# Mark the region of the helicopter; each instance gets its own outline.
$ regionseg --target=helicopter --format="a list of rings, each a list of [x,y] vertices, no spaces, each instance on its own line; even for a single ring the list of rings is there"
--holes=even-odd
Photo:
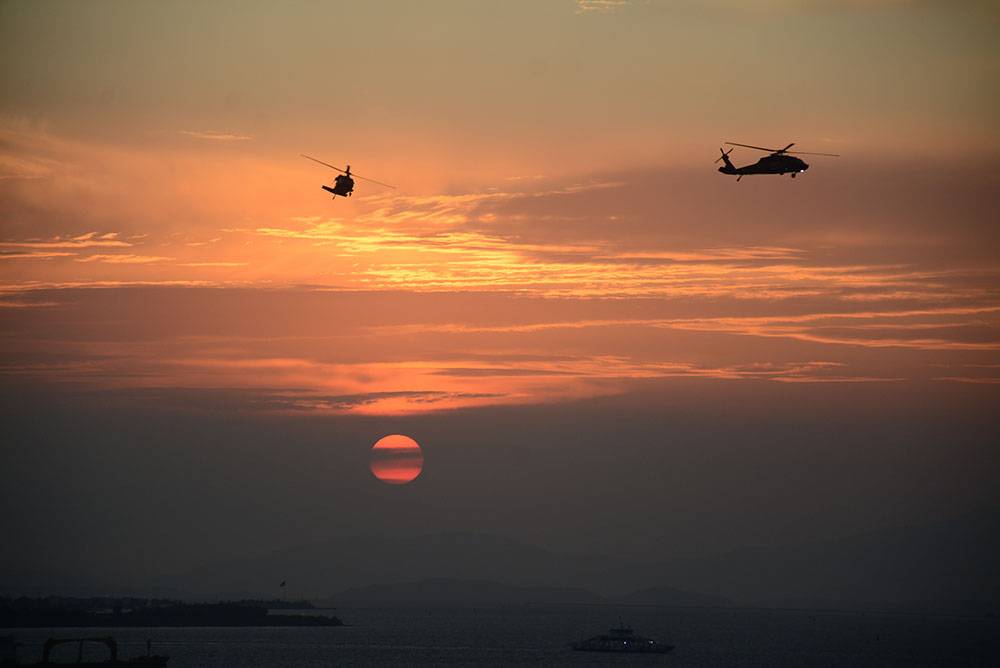
[[[336,199],[336,196],[348,197],[352,194],[354,187],[354,180],[351,173],[350,164],[346,165],[346,170],[304,154],[299,155],[342,173],[336,176],[333,187],[322,185],[321,187],[332,194]],[[355,174],[354,173],[353,177],[366,180],[388,188],[396,188],[394,186]]]
[[[724,174],[737,176],[737,183],[744,175],[757,174],[784,174],[789,172],[792,178],[808,169],[809,165],[802,160],[789,154],[801,154],[839,157],[838,154],[788,151],[795,144],[791,143],[781,149],[766,148],[762,147],[730,142],[724,143],[732,147],[727,152],[720,148],[721,157],[714,161],[724,160],[724,166],[720,167],[718,171]],[[727,156],[738,146],[763,151],[771,153],[753,164],[737,167],[733,165]]]

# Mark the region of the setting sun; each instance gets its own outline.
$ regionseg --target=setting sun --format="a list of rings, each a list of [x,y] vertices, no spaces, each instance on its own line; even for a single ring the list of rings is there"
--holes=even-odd
[[[412,439],[406,436],[396,434],[381,438],[372,448],[370,468],[374,476],[383,482],[396,485],[402,485],[413,481],[420,475],[423,465],[423,456],[420,446]]]

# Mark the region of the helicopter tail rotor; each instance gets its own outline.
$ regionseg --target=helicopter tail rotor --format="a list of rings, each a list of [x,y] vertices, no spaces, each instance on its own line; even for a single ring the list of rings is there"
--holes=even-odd
[[[725,151],[720,147],[721,156],[714,161],[716,163],[722,160],[728,161],[727,159],[729,154],[735,149],[731,148],[727,151]]]
[[[729,155],[734,149],[732,148],[725,152],[720,146],[720,157],[715,160],[717,164],[720,160],[724,162],[724,166],[719,167],[719,171],[726,174],[734,174],[738,172],[735,167],[728,157]]]

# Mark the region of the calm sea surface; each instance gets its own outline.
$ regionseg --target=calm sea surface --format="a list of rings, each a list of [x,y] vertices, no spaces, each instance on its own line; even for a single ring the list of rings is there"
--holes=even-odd
[[[47,637],[115,636],[123,658],[144,653],[146,640],[151,639],[154,653],[169,655],[171,668],[204,667],[231,668],[394,665],[407,666],[467,665],[606,666],[659,665],[698,667],[743,666],[849,667],[878,666],[1000,666],[1000,619],[986,618],[771,610],[644,607],[514,607],[496,608],[342,608],[335,611],[349,626],[332,628],[211,628],[0,630],[0,635],[12,635],[24,645],[19,653],[22,662],[39,659],[41,645]],[[573,641],[601,633],[618,622],[618,614],[640,634],[677,646],[667,655],[614,655],[574,652],[567,645]],[[75,662],[77,649],[65,646],[58,660]]]

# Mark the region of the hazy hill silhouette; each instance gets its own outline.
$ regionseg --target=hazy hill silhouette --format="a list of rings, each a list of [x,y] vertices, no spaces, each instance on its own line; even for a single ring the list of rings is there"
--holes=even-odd
[[[840,607],[877,607],[952,610],[995,609],[1000,606],[1000,512],[986,511],[920,525],[868,532],[841,539],[790,544],[779,548],[748,548],[710,557],[672,562],[664,566],[673,581],[696,590],[727,595],[744,602]]]
[[[608,598],[606,602],[629,605],[660,605],[679,606],[712,607],[732,605],[734,601],[723,596],[711,595],[662,586],[642,588],[623,595]]]
[[[264,590],[287,577],[291,594],[326,595],[352,587],[429,579],[501,580],[526,586],[575,587],[581,583],[602,582],[608,570],[621,564],[614,559],[602,556],[562,554],[496,535],[470,532],[450,532],[413,537],[355,536],[333,539],[293,549],[279,551],[266,557],[217,564],[169,578],[170,584],[198,594],[242,595]],[[628,580],[637,579],[630,576],[615,580],[611,589],[629,588]]]
[[[567,587],[538,587],[516,586],[485,580],[460,580],[448,578],[436,578],[425,580],[350,588],[334,595],[328,602],[333,606],[346,605],[372,606],[387,605],[463,605],[467,606],[531,604],[590,605],[610,604],[623,605],[722,606],[731,604],[730,600],[665,587],[649,588],[621,596],[605,597],[587,589]]]
[[[594,604],[603,602],[602,598],[593,592],[579,588],[531,587],[514,586],[492,581],[476,580],[460,580],[445,578],[435,578],[418,581],[350,588],[333,596],[330,602],[335,605],[450,605],[465,606],[535,604]]]
[[[864,607],[969,610],[996,607],[1000,596],[1000,513],[984,512],[924,525],[869,532],[835,540],[792,543],[775,547],[752,547],[696,559],[629,561],[603,555],[576,555],[552,551],[494,535],[475,533],[450,533],[411,537],[347,537],[275,553],[267,557],[219,564],[170,578],[168,584],[196,595],[252,596],[270,592],[283,578],[289,581],[289,596],[329,597],[337,592],[378,585],[439,581],[505,582],[506,586],[588,590],[598,596],[639,604],[718,605],[723,598],[747,605],[808,605],[822,607]],[[690,598],[672,592],[674,586]],[[372,596],[381,595],[376,588],[368,591]]]

